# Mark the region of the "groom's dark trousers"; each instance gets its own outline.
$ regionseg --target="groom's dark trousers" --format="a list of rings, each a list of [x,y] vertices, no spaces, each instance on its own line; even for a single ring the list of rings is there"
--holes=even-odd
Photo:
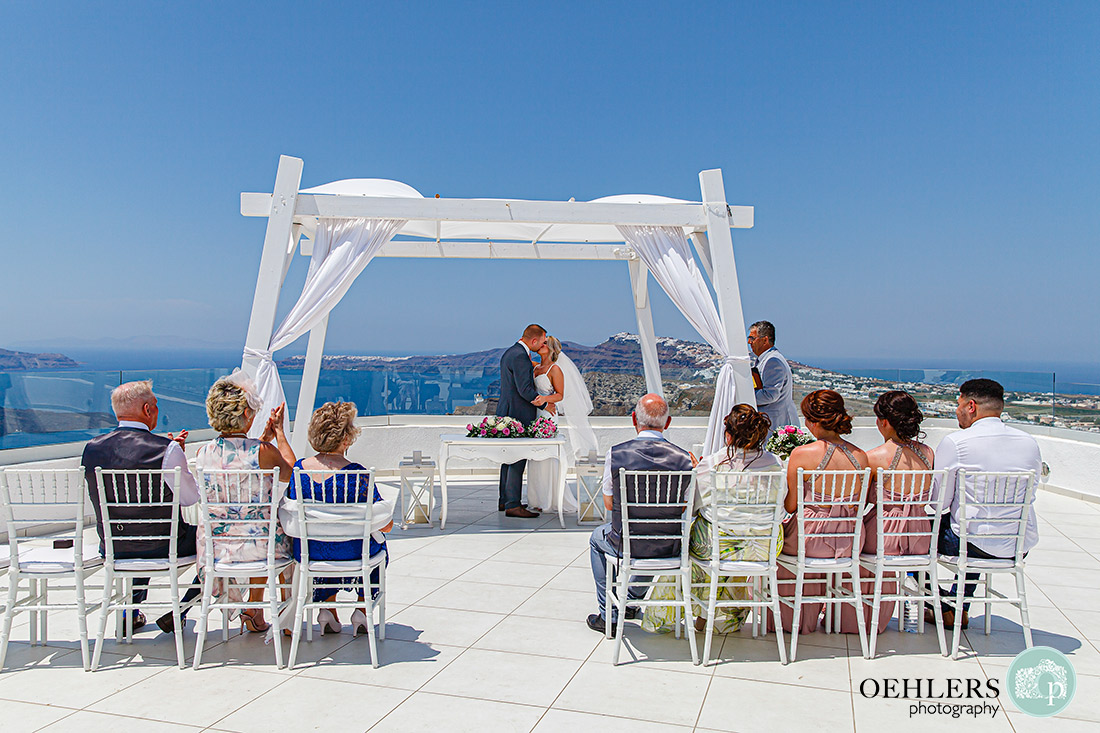
[[[495,415],[515,418],[527,426],[535,420],[538,409],[531,403],[539,395],[534,383],[533,366],[528,352],[521,343],[517,342],[503,353],[500,364],[500,397]],[[514,463],[501,465],[498,501],[508,509],[521,506],[522,484],[526,463],[526,459]]]

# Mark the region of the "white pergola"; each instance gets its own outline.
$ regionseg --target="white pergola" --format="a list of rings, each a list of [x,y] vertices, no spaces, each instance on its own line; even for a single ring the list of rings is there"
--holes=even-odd
[[[241,193],[241,215],[268,219],[242,368],[250,376],[257,378],[265,365],[273,369],[272,340],[276,333],[276,312],[283,284],[296,250],[313,258],[311,276],[318,260],[313,249],[327,220],[396,220],[397,232],[368,257],[509,259],[532,260],[619,260],[628,266],[648,391],[663,393],[648,291],[650,271],[620,227],[662,227],[679,229],[690,240],[717,297],[717,313],[728,351],[727,362],[732,367],[735,401],[756,404],[749,368],[744,322],[730,228],[752,228],[754,211],[752,206],[730,206],[726,201],[721,169],[700,172],[701,203],[648,195],[619,195],[587,202],[498,199],[426,198],[404,183],[375,179],[339,181],[310,189],[299,189],[304,161],[281,155],[272,193]],[[298,335],[308,329],[309,337],[297,408],[299,416],[309,416],[314,406],[329,312],[358,273],[354,272],[328,306],[298,320]],[[297,419],[291,440],[296,450],[304,449],[308,419]],[[707,304],[703,308],[714,308],[709,291],[705,293]],[[686,266],[695,274],[693,259]],[[264,413],[255,422],[262,426]]]

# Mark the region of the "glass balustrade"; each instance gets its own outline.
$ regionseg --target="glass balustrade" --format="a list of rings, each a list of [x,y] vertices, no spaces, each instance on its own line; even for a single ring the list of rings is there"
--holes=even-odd
[[[231,371],[227,368],[109,371],[0,371],[0,449],[83,441],[109,430],[116,424],[110,402],[110,391],[123,382],[151,378],[160,404],[159,432],[206,429],[205,396],[212,382]],[[1006,388],[1006,418],[1015,421],[1100,432],[1100,384],[1057,381],[1051,372],[923,369],[818,369],[798,366],[794,370],[796,404],[807,392],[826,387],[842,393],[853,416],[873,416],[872,404],[884,390],[903,389],[913,393],[928,417],[954,418],[958,385],[971,378],[985,377],[1000,381]],[[492,410],[499,391],[499,374],[496,368],[431,366],[418,371],[380,368],[367,370],[321,370],[315,404],[335,399],[354,402],[363,416],[415,414],[482,414]],[[642,375],[597,373],[589,378],[598,415],[629,415],[635,399],[645,391]],[[665,372],[666,388],[677,414],[706,414],[712,398],[713,381],[669,371]],[[289,368],[280,370],[291,419],[295,419],[302,371]]]

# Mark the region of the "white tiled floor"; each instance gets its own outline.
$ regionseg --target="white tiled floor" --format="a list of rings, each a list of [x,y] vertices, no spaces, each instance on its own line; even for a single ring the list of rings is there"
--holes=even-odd
[[[863,698],[858,691],[864,679],[898,677],[1001,679],[1023,642],[1015,612],[994,608],[994,634],[986,638],[976,615],[963,643],[964,658],[956,662],[939,656],[934,636],[906,635],[891,629],[879,638],[879,659],[863,660],[857,639],[820,633],[800,638],[798,662],[779,665],[773,636],[754,639],[746,632],[715,639],[716,666],[693,667],[686,642],[628,625],[622,667],[611,666],[612,645],[583,624],[596,605],[587,556],[589,528],[559,528],[555,515],[533,520],[511,520],[495,512],[496,484],[474,479],[456,483],[447,530],[420,527],[390,534],[389,616],[379,669],[371,669],[366,639],[345,633],[303,642],[297,670],[276,670],[272,649],[255,635],[210,638],[201,671],[176,669],[171,638],[148,626],[129,647],[107,642],[101,672],[82,672],[72,611],[51,616],[49,646],[29,648],[25,616],[16,623],[6,671],[0,674],[0,731],[194,730],[459,731],[681,731],[753,731],[781,726],[835,730],[926,729],[950,722],[976,731],[1097,730],[1100,712],[1100,506],[1044,492],[1037,503],[1044,522],[1040,544],[1029,557],[1028,576],[1036,643],[1056,647],[1071,657],[1078,674],[1078,694],[1062,718],[1041,721],[1020,714],[1002,695],[997,715],[976,720],[912,717],[906,701]],[[192,625],[188,624],[187,653],[193,653]]]

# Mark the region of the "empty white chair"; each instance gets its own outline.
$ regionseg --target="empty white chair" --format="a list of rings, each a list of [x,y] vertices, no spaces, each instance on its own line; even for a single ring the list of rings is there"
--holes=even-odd
[[[146,608],[168,608],[173,615],[177,662],[181,670],[185,664],[179,573],[195,564],[195,555],[178,557],[178,532],[180,513],[178,496],[171,487],[180,485],[181,470],[116,470],[97,467],[95,472],[101,512],[105,555],[105,574],[96,645],[92,663],[93,671],[98,668],[110,613],[115,610],[126,621],[116,625],[127,642],[131,642],[133,617],[138,605],[132,602],[133,579],[149,578],[149,590],[169,590],[169,601],[146,600],[141,605]],[[125,549],[129,543],[166,549],[166,557],[131,557],[134,553]],[[154,583],[152,579],[164,579],[167,583]]]
[[[622,530],[622,558],[608,554],[606,558],[605,606],[608,616],[604,633],[610,638],[612,609],[617,609],[617,631],[613,661],[617,666],[620,655],[627,607],[646,608],[652,606],[674,607],[676,611],[675,634],[679,638],[681,621],[687,621],[687,632],[693,664],[698,663],[695,633],[691,623],[689,542],[695,488],[693,471],[629,471],[620,468],[620,491]],[[633,557],[632,540],[637,544],[656,541],[679,542],[680,553],[667,557]],[[630,586],[672,590],[674,599],[631,599],[627,590]]]
[[[937,635],[941,653],[946,655],[937,571],[937,548],[942,510],[942,492],[934,492],[934,485],[945,478],[944,470],[889,470],[880,467],[877,472],[876,490],[877,506],[874,519],[877,541],[874,553],[860,553],[860,565],[874,574],[873,591],[869,598],[865,593],[862,601],[872,607],[868,658],[875,657],[882,601],[897,601],[898,627],[903,629],[905,602],[918,603],[918,630],[924,634],[924,605],[926,601],[935,609]],[[926,548],[926,552],[889,554],[885,551],[890,548]],[[888,575],[895,580],[898,585],[894,593],[884,593],[883,585]],[[909,572],[915,573],[916,590],[904,586]]]
[[[103,565],[96,546],[86,547],[83,542],[86,490],[83,469],[71,469],[5,469],[0,475],[0,500],[9,540],[9,584],[0,640],[0,670],[4,665],[13,618],[18,613],[30,613],[29,635],[31,644],[47,641],[47,613],[52,610],[76,610],[84,670],[90,668],[85,580]],[[72,578],[75,598],[73,603],[50,603],[49,598],[49,582]],[[56,547],[34,546],[30,538],[19,535],[19,531],[46,524],[51,525],[58,530],[50,535]],[[18,595],[25,582],[27,591],[23,598]],[[69,543],[70,547],[57,547]]]
[[[859,554],[861,549],[862,521],[871,469],[840,471],[799,469],[797,473],[798,491],[796,522],[798,550],[796,555],[779,554],[778,563],[796,577],[780,583],[795,585],[793,597],[780,595],[779,602],[793,610],[790,661],[795,660],[804,603],[825,604],[827,632],[833,625],[833,617],[839,628],[840,613],[832,614],[832,605],[848,604],[855,610],[862,652],[867,655],[867,638],[859,591]],[[824,593],[807,595],[804,591],[808,573],[824,575],[824,579],[810,578],[811,583],[824,583]],[[818,546],[835,546],[834,556],[825,557],[807,556],[807,544]],[[852,582],[849,590],[842,586],[846,576]],[[776,627],[780,626],[781,620],[776,618]]]
[[[378,639],[385,640],[386,550],[381,550],[372,556],[370,552],[371,527],[388,524],[392,518],[392,505],[375,504],[373,498],[375,493],[374,470],[311,471],[295,467],[293,481],[295,498],[287,503],[293,503],[297,518],[296,534],[300,539],[300,560],[297,570],[297,602],[289,664],[292,669],[295,665],[304,621],[308,639],[312,641],[312,613],[316,608],[366,608],[366,626],[372,667],[379,667],[374,618],[376,608],[378,612]],[[357,588],[363,592],[363,601],[316,601],[312,599],[316,579],[358,579]],[[310,557],[310,540],[326,542],[361,541],[362,557],[355,560],[315,560]],[[312,493],[317,485],[327,486],[331,480],[333,501],[325,502],[325,495],[317,496]],[[370,576],[377,569],[378,583],[373,583]],[[359,629],[353,620],[353,633],[357,635]],[[310,495],[306,496],[304,486],[310,486]]]
[[[201,614],[198,623],[193,668],[199,668],[209,624],[209,613],[216,608],[223,613],[223,638],[226,634],[225,620],[230,612],[256,608],[268,611],[277,666],[283,667],[283,651],[281,641],[280,614],[291,600],[282,601],[279,591],[288,587],[279,582],[279,575],[292,564],[292,560],[276,550],[279,536],[277,507],[281,496],[278,486],[278,470],[200,470],[198,474],[202,536],[200,574],[203,587]],[[241,544],[263,549],[264,559],[245,561],[218,558],[232,556],[231,548]],[[252,588],[251,579],[262,577],[267,598],[261,601],[250,601],[244,593]],[[215,582],[222,588],[215,597]]]
[[[1035,472],[970,472],[960,469],[958,473],[959,521],[959,540],[960,552],[958,556],[939,555],[939,562],[952,573],[958,575],[954,600],[955,613],[951,657],[958,659],[964,602],[985,604],[984,631],[986,635],[991,633],[991,604],[1008,603],[1019,609],[1026,648],[1033,646],[1026,594],[1024,551],[1029,513],[1033,504],[1038,478]],[[976,539],[990,539],[1013,540],[1015,548],[1015,557],[1011,559],[994,559],[969,557],[968,543]],[[1015,576],[1016,593],[1013,597],[992,589],[992,578],[998,574]],[[983,586],[982,595],[965,595],[965,573],[978,573],[977,582]]]
[[[718,520],[709,524],[709,551],[707,560],[690,557],[692,565],[706,572],[710,582],[702,583],[692,582],[690,600],[707,609],[707,618],[702,663],[709,663],[716,613],[719,608],[746,608],[756,610],[758,619],[763,609],[770,608],[776,619],[780,616],[776,559],[779,549],[780,528],[785,514],[783,503],[787,491],[783,472],[725,471],[712,470],[712,491],[709,496],[710,514]],[[719,592],[726,588],[747,590],[746,599],[718,599]],[[776,632],[779,657],[783,664],[788,663],[781,624],[777,624]],[[752,554],[753,559],[743,559],[746,546],[758,548]],[[757,618],[753,619],[753,636],[757,631]]]

